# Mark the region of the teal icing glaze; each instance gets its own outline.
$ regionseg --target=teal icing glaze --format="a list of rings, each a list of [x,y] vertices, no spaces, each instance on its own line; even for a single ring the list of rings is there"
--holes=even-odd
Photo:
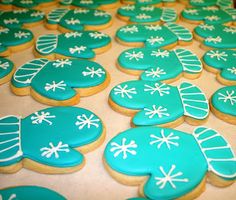
[[[117,14],[118,14],[123,17],[127,17],[129,18],[129,22],[138,23],[148,23],[167,22],[175,22],[177,19],[178,18],[176,10],[171,8],[158,8],[153,6],[133,5],[128,5],[130,4],[123,6],[118,9]]]
[[[4,58],[0,58],[0,80],[6,76],[11,73],[14,68],[14,66],[13,62],[9,60]]]
[[[22,159],[26,158],[45,165],[62,168],[69,167],[73,167],[82,164],[84,157],[80,152],[75,150],[75,148],[82,147],[95,141],[102,135],[103,127],[101,120],[96,115],[90,111],[82,108],[74,107],[52,107],[34,113],[23,119],[12,116],[6,116],[5,118],[1,118],[0,123],[0,129],[1,133],[0,138],[0,166],[7,166],[22,161]]]
[[[176,1],[174,0],[150,0],[146,1],[142,0],[122,0],[123,3],[129,4],[144,5],[158,5],[164,3],[172,3]]]
[[[16,7],[23,8],[31,9],[38,6],[43,6],[43,4],[48,3],[55,2],[55,0],[20,0],[22,1],[16,0],[3,0],[2,2],[1,0],[0,6],[2,5],[4,6],[11,5]]]
[[[46,199],[55,200],[65,200],[67,199],[60,194],[54,191],[47,188],[42,187],[38,186],[18,186],[16,187],[11,187],[3,189],[0,189],[0,199],[5,200],[17,199],[18,200],[33,200],[31,199],[38,200]]]
[[[182,26],[177,24],[171,23],[167,23],[161,26],[157,25],[141,25],[143,24],[128,25],[121,27],[116,33],[116,37],[120,40],[124,42],[130,43],[143,42],[146,47],[158,48],[167,46],[168,45],[175,43],[179,41],[190,42],[192,39],[192,35],[190,31]]]
[[[134,48],[123,51],[118,58],[118,64],[123,68],[129,70],[140,70],[140,72],[144,72],[140,76],[141,80],[156,81],[168,80],[175,78],[179,75],[184,72],[191,74],[197,74],[201,73],[202,69],[202,65],[200,59],[194,54],[190,51],[186,49],[181,48],[170,51],[161,49],[143,48]]]
[[[203,59],[204,63],[212,68],[216,69],[220,71],[220,76],[225,79],[231,81],[236,81],[236,52],[235,50],[217,49],[215,50],[210,50],[205,53],[203,57]]]
[[[224,179],[229,180],[235,180],[236,176],[236,160],[233,152],[230,146],[224,138],[213,129],[202,127],[195,129],[193,135],[172,129],[156,127],[139,127],[126,130],[119,134],[109,141],[104,152],[105,161],[111,169],[119,173],[130,176],[148,176],[147,183],[144,183],[143,190],[145,196],[150,199],[161,199],[165,200],[178,198],[190,192],[198,186],[206,175],[209,170]]]
[[[188,116],[195,119],[204,119],[208,116],[209,112],[209,108],[207,99],[200,89],[190,83],[185,82],[181,84],[177,87],[165,84],[165,83],[150,81],[138,80],[130,81],[124,82],[116,86],[111,90],[110,95],[111,100],[116,104],[124,108],[128,109],[137,110],[137,114],[133,117],[132,121],[134,125],[138,126],[145,125],[160,125],[172,122],[183,116]]]
[[[31,86],[31,88],[44,97],[56,100],[66,100],[71,98],[75,96],[77,92],[73,89],[81,89],[96,86],[103,84],[107,77],[107,74],[105,70],[102,66],[95,62],[86,60],[68,59],[63,59],[52,61],[43,58],[30,61],[17,69],[12,78],[12,83],[14,87],[21,88]],[[75,51],[82,51],[76,48]]]
[[[43,56],[52,54],[54,53],[70,57],[79,58],[83,58],[90,59],[95,57],[95,53],[92,49],[101,48],[111,43],[111,38],[106,34],[100,32],[94,31],[81,31],[79,32],[72,32],[58,35],[54,34],[50,34],[44,35],[39,36],[36,42],[36,46],[35,47],[37,52]],[[76,51],[76,47],[81,49],[81,51]]]
[[[214,107],[215,108],[219,111],[225,114],[231,115],[232,116],[236,116],[236,86],[234,85],[232,86],[227,86],[219,89],[212,95],[211,102]]]
[[[225,49],[225,48],[234,49],[236,48],[236,38],[234,35],[236,31],[236,27],[227,26],[220,24],[201,24],[194,29],[195,34],[196,34],[202,38],[203,38],[203,44],[208,47],[212,48]]]
[[[10,28],[19,28],[23,27],[24,24],[27,24],[39,22],[43,20],[44,20],[44,14],[42,11],[30,9],[18,9],[20,10],[5,11],[1,11],[0,16],[0,26],[4,26]]]
[[[93,26],[98,26],[108,24],[112,19],[111,15],[108,12],[100,10],[94,9],[90,9],[82,8],[74,9],[59,8],[52,10],[47,16],[47,22],[49,25],[53,25],[57,24],[64,28],[74,31],[79,31],[84,30],[84,26],[88,25]]]
[[[232,7],[233,3],[233,1],[231,0],[190,0],[189,3],[192,7],[204,7],[211,6],[226,7]]]
[[[235,21],[236,11],[234,8],[221,9],[217,7],[212,6],[210,7],[191,8],[187,8],[182,11],[181,14],[182,17],[188,20],[195,21],[203,21],[204,23],[211,24],[222,24],[231,22]]]

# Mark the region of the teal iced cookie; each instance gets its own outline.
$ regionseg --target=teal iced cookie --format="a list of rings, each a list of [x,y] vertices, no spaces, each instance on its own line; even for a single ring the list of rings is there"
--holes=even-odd
[[[173,0],[121,0],[122,3],[127,4],[133,4],[145,6],[148,5],[160,6],[165,5],[163,6],[168,5],[175,5],[173,4],[177,1]]]
[[[132,5],[128,5],[130,4],[123,6],[118,9],[117,14],[118,18],[122,20],[127,21],[130,23],[143,23],[154,24],[166,22],[174,22],[177,20],[178,16],[176,10],[172,8],[159,8],[152,6]]]
[[[32,60],[21,66],[17,69],[12,78],[11,83],[11,87],[13,92],[17,95],[30,95],[40,102],[45,104],[52,105],[74,105],[78,103],[81,96],[88,96],[96,93],[104,89],[109,83],[109,77],[107,72],[102,66],[95,62],[86,60],[70,59],[63,59],[51,61],[44,58]]]
[[[71,32],[58,35],[56,34],[51,34],[43,35],[39,36],[36,42],[35,48],[37,56],[51,58],[49,59],[54,59],[60,57],[67,57],[80,58],[91,59],[95,57],[96,53],[102,53],[110,48],[111,42],[111,38],[106,34],[100,32],[94,31],[80,31],[76,32]]]
[[[231,26],[227,26],[220,24],[200,24],[202,25],[198,25],[194,30],[194,38],[202,42],[201,47],[205,49],[235,49],[236,47],[236,39],[235,35],[236,31],[236,27]]]
[[[0,130],[1,134],[0,141],[0,172],[8,173],[12,173],[17,171],[24,167],[25,168],[42,173],[70,173],[78,170],[83,166],[85,159],[83,153],[90,151],[97,147],[99,144],[103,142],[105,131],[102,122],[95,114],[88,110],[76,107],[53,107],[38,111],[24,118],[11,115],[0,118]],[[86,146],[90,144],[90,148]]]
[[[217,7],[212,6],[210,7],[191,8],[187,8],[182,11],[181,14],[182,19],[191,23],[198,23],[217,24],[221,24],[235,22],[236,16],[236,10],[233,8],[227,8],[221,9]]]
[[[54,191],[43,187],[35,186],[18,186],[16,187],[11,187],[3,189],[0,189],[0,199],[5,200],[16,200],[14,199],[21,200],[33,200],[31,199],[37,200],[41,199],[60,200],[66,200],[66,198]]]
[[[231,0],[179,0],[180,2],[188,5],[192,7],[202,7],[215,6],[224,8],[227,7],[233,7],[233,1]]]
[[[15,69],[13,62],[7,59],[3,58],[0,57],[0,85],[1,85],[7,82],[11,79],[12,74],[14,73]]]
[[[236,85],[231,85],[233,86],[227,86],[219,89],[212,95],[210,103],[212,112],[219,118],[226,122],[233,124],[236,124]]]
[[[117,0],[60,0],[60,4],[65,5],[69,5],[73,7],[75,7],[90,8],[95,9],[106,9],[115,8],[119,5],[119,1]]]
[[[204,64],[204,68],[209,71],[216,74],[216,76],[217,80],[223,84],[228,85],[236,85],[236,51],[234,50],[221,49],[218,49],[214,50],[210,50],[205,53],[202,59]]]
[[[169,50],[146,48],[134,48],[123,51],[119,56],[117,63],[118,68],[122,71],[129,74],[135,75],[139,75],[141,80],[154,81],[163,81],[167,83],[173,82],[182,76],[192,79],[197,78],[200,76],[202,69],[202,64],[199,58],[195,54],[188,50],[183,48],[167,51]]]
[[[112,18],[110,14],[108,12],[100,10],[94,9],[81,8],[73,9],[61,8],[57,8],[48,13],[46,17],[46,27],[50,29],[57,29],[63,32],[75,31],[90,30],[99,30],[104,29],[110,26],[112,22]]]
[[[133,46],[137,47],[138,46],[142,46],[156,48],[170,48],[178,44],[181,45],[186,45],[186,43],[191,43],[192,41],[192,35],[191,31],[184,27],[180,25],[173,23],[166,23],[163,25],[149,25],[139,24],[129,25],[123,26],[117,30],[116,35],[116,39],[122,44],[129,46]]]
[[[10,28],[14,28],[29,27],[43,23],[44,17],[45,17],[43,12],[38,10],[28,9],[18,9],[20,10],[4,11],[0,11],[0,26],[2,26]]]
[[[33,40],[34,36],[32,32],[30,30],[19,28],[9,28],[1,26],[0,27],[0,56],[8,56],[13,52],[21,51],[30,47],[33,45]]]
[[[193,199],[191,192],[195,192],[195,196],[199,195],[205,190],[200,190],[205,187],[206,181],[217,186],[226,186],[232,184],[236,178],[236,158],[230,144],[216,131],[210,128],[204,127],[199,127],[194,130],[193,134],[188,133],[166,128],[152,127],[140,127],[127,130],[119,134],[109,141],[105,149],[104,154],[105,165],[109,173],[119,181],[126,180],[122,183],[127,184],[140,185],[140,193],[149,199],[160,199],[164,200],[177,199],[183,197]],[[135,184],[132,181],[136,180]],[[220,182],[223,184],[216,184]],[[217,176],[218,182],[216,181]]]
[[[109,98],[109,102],[111,106],[114,110],[133,117],[132,120],[132,124],[136,126],[141,126],[156,125],[172,127],[179,125],[181,123],[183,123],[184,119],[189,123],[195,125],[203,122],[207,119],[209,112],[209,108],[208,101],[204,93],[196,86],[190,83],[186,82],[181,83],[179,86],[172,86],[161,82],[155,81],[133,80],[135,81],[130,81],[124,82],[116,86],[111,90]]]

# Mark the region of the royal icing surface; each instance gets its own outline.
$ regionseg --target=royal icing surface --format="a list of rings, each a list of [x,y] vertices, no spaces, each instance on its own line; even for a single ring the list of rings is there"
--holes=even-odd
[[[41,95],[47,98],[57,100],[65,100],[69,99],[73,97],[78,93],[73,89],[84,89],[95,86],[101,85],[107,79],[107,74],[104,68],[100,65],[94,62],[85,60],[69,59],[63,59],[52,61],[45,59],[41,58],[30,61],[17,69],[12,78],[12,85],[17,88],[21,88],[30,87],[35,91]],[[83,50],[75,48],[75,53],[78,53]]]
[[[72,167],[82,164],[84,157],[81,153],[75,150],[75,148],[81,147],[96,141],[101,135],[103,131],[102,121],[93,113],[85,109],[76,107],[52,107],[34,113],[25,118],[22,118],[14,116],[7,116],[0,119],[0,166],[7,166],[21,162],[25,157],[41,164],[59,168]]]
[[[73,31],[79,31],[84,30],[85,25],[96,26],[107,24],[111,21],[112,17],[109,13],[101,10],[93,9],[78,8],[78,9],[57,8],[57,9],[52,10],[47,16],[47,22],[49,25],[53,25],[57,24],[62,27]]]
[[[58,35],[54,34],[41,35],[37,40],[36,43],[36,50],[39,54],[44,55],[49,55],[53,53],[62,55],[70,57],[81,58],[93,58],[95,57],[95,53],[92,49],[101,48],[107,45],[111,42],[111,38],[106,34],[100,32],[94,31],[81,31],[79,32],[72,32]]]
[[[212,104],[216,109],[225,114],[231,115],[232,116],[236,116],[236,85],[232,85],[234,86],[228,86],[221,88],[215,92],[212,96],[211,100]]]
[[[13,199],[22,200],[43,199],[58,200],[66,200],[66,198],[56,192],[46,188],[37,186],[19,186],[17,187],[12,187],[0,190],[0,199],[3,200],[15,200]]]
[[[204,127],[197,127],[192,135],[187,133],[171,129],[155,127],[140,127],[126,130],[114,137],[107,145],[104,154],[106,162],[111,169],[128,176],[145,176],[149,177],[143,188],[144,195],[148,198],[153,199],[176,199],[190,192],[199,185],[208,172],[212,172],[224,179],[229,180],[235,180],[236,176],[236,158],[229,144],[219,133],[212,129]]]
[[[161,21],[162,22],[172,22],[176,21],[178,16],[176,10],[171,8],[159,8],[152,6],[132,5],[128,5],[130,4],[123,6],[118,9],[117,14],[124,17],[128,17],[130,22],[137,23],[156,23]]]
[[[120,40],[124,42],[130,43],[143,42],[146,47],[153,47],[157,48],[166,46],[175,43],[179,41],[190,42],[192,39],[192,33],[187,29],[180,25],[173,23],[167,23],[161,26],[157,25],[144,25],[140,24],[134,25],[127,25],[120,28],[116,33],[116,37]]]
[[[195,8],[187,8],[182,11],[181,16],[186,19],[192,21],[203,21],[204,23],[211,24],[221,24],[230,22],[235,21],[236,17],[236,10],[233,8],[227,8],[221,9],[217,7],[213,6],[209,7]]]
[[[44,18],[44,13],[40,11],[31,9],[30,10],[26,9],[18,9],[20,10],[6,11],[0,11],[0,26],[4,26],[10,28],[20,28],[25,24],[29,24],[39,22],[43,20]]]
[[[118,58],[118,64],[123,68],[129,70],[139,70],[143,73],[140,76],[141,80],[155,81],[159,81],[171,79],[175,78],[179,75],[184,72],[191,74],[197,74],[201,73],[202,69],[202,65],[200,59],[194,54],[190,51],[186,49],[181,48],[170,51],[161,49],[143,48],[134,48],[123,51]]]
[[[176,1],[174,0],[122,0],[123,3],[131,4],[144,5],[154,5],[164,3],[172,3]]]
[[[220,71],[220,76],[225,79],[229,81],[236,81],[236,51],[232,50],[226,50],[219,49],[215,50],[210,50],[205,53],[203,57],[203,59],[204,63],[212,68],[216,69]]]
[[[231,0],[188,0],[187,2],[193,7],[202,7],[211,6],[226,7],[232,7],[233,3],[233,1]]]
[[[203,120],[208,116],[209,112],[209,108],[207,99],[203,92],[196,86],[190,83],[185,82],[179,85],[178,87],[165,84],[166,83],[159,82],[139,80],[131,81],[124,82],[116,86],[111,90],[110,95],[111,100],[116,104],[122,107],[129,109],[135,110],[139,110],[132,120],[133,124],[137,126],[146,125],[160,125],[172,122],[183,116],[187,116],[196,119]]]
[[[203,38],[203,44],[208,47],[213,48],[217,48],[221,49],[224,48],[235,49],[236,47],[236,36],[235,38],[236,31],[236,27],[227,26],[219,24],[202,24],[198,26],[194,29],[194,31],[195,33],[202,38]]]
[[[16,7],[23,8],[31,9],[38,6],[43,6],[43,4],[52,3],[56,1],[54,0],[2,0],[0,4],[1,7],[1,5],[4,6],[11,5]]]
[[[12,62],[9,60],[4,58],[0,58],[0,81],[6,76],[11,73],[14,68],[14,66],[13,62]]]

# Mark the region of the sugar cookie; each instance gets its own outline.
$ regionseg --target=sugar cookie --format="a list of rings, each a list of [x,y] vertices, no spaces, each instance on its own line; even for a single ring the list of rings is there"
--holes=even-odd
[[[126,4],[130,4],[145,5],[154,5],[156,7],[160,7],[164,5],[165,6],[171,6],[175,5],[176,1],[174,0],[121,0],[122,3]]]
[[[105,88],[109,83],[109,75],[102,66],[95,62],[85,60],[69,59],[64,59],[51,61],[44,58],[32,60],[21,66],[17,69],[12,78],[11,84],[11,88],[14,93],[21,96],[26,95],[30,95],[36,100],[42,103],[49,105],[74,105],[79,103],[80,97],[88,96],[99,92]],[[81,51],[81,49],[75,49],[75,51]]]
[[[169,51],[168,50],[147,48],[134,48],[123,51],[119,56],[117,62],[117,67],[122,71],[129,74],[134,75],[139,75],[141,80],[156,81],[164,81],[165,83],[169,83],[174,81],[178,79],[182,76],[192,79],[198,78],[201,74],[202,70],[202,64],[199,58],[195,54],[188,50],[182,48]]]
[[[1,132],[0,143],[0,172],[7,173],[13,173],[24,167],[25,168],[42,173],[56,174],[59,173],[70,173],[81,169],[85,163],[84,155],[83,154],[96,148],[103,142],[105,135],[105,130],[101,121],[95,114],[88,110],[76,107],[52,107],[34,113],[24,118],[13,116],[7,116],[0,119],[0,128]]]
[[[3,58],[0,57],[0,85],[5,83],[8,82],[11,78],[15,70],[15,68],[13,62],[10,61],[10,60]]]
[[[187,5],[190,7],[203,7],[212,6],[225,7],[223,8],[228,7],[233,7],[233,1],[231,0],[179,0],[179,2]]]
[[[199,127],[194,130],[193,134],[188,133],[171,129],[156,127],[140,127],[127,130],[117,135],[108,143],[104,152],[104,159],[105,167],[111,176],[121,183],[128,185],[140,185],[139,191],[140,195],[152,199],[193,199],[199,196],[205,189],[206,182],[219,187],[224,187],[234,183],[236,178],[236,158],[230,144],[215,130],[205,127]]]
[[[181,83],[179,86],[173,86],[160,82],[149,81],[139,80],[130,81],[124,82],[116,86],[111,90],[109,98],[109,103],[112,108],[116,111],[129,116],[132,116],[132,125],[136,126],[159,125],[165,127],[174,127],[184,122],[184,120],[189,123],[193,125],[197,125],[205,122],[208,116],[209,112],[209,108],[208,101],[204,93],[196,86],[190,83],[186,82]]]

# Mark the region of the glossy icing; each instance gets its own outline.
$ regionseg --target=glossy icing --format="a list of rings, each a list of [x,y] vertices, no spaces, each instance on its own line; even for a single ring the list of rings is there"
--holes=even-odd
[[[77,93],[74,88],[79,89],[84,89],[95,86],[101,85],[107,79],[107,74],[105,70],[102,66],[97,63],[92,61],[72,59],[63,59],[52,61],[42,58],[33,60],[19,67],[14,74],[11,82],[14,87],[19,88],[31,87],[35,91],[41,95],[47,98],[60,101],[69,99],[75,96]],[[81,49],[77,48],[73,51],[80,53]]]
[[[236,51],[232,50],[217,49],[215,50],[210,50],[205,53],[203,57],[203,59],[204,63],[212,68],[217,70],[220,71],[220,76],[225,79],[231,81],[236,81]]]
[[[181,16],[186,19],[192,21],[203,21],[204,23],[211,24],[220,24],[227,23],[235,21],[236,14],[236,10],[233,8],[227,8],[221,9],[217,7],[212,6],[210,7],[191,8],[187,8],[185,9],[181,12]]]
[[[121,27],[116,33],[116,37],[120,40],[127,43],[132,42],[136,43],[137,42],[143,42],[146,47],[158,48],[166,46],[175,43],[179,41],[190,42],[192,39],[192,33],[187,29],[180,25],[173,23],[167,23],[161,26],[157,25],[141,25],[143,24],[128,25]]]
[[[20,10],[6,11],[0,11],[0,26],[4,26],[10,28],[20,28],[24,25],[35,23],[44,20],[44,14],[42,11],[30,9],[18,9]]]
[[[158,81],[167,80],[175,78],[182,73],[185,72],[189,74],[197,74],[201,73],[202,69],[202,65],[200,60],[195,54],[188,50],[182,48],[169,51],[168,50],[147,48],[134,48],[123,51],[118,58],[118,63],[123,69],[132,70],[138,70],[143,73],[140,75],[140,79],[143,80],[154,81]]]
[[[76,9],[58,8],[53,10],[46,16],[47,22],[49,25],[53,25],[57,24],[62,27],[73,31],[79,31],[84,30],[84,29],[86,25],[93,26],[97,26],[107,24],[111,21],[112,17],[109,13],[101,10],[93,9],[80,8]]]
[[[54,0],[2,0],[0,4],[0,6],[8,6],[10,5],[15,7],[31,9],[35,7],[42,6],[45,4],[50,3],[52,3],[56,1]]]
[[[199,185],[208,172],[212,172],[225,180],[236,180],[236,158],[228,142],[218,133],[212,129],[204,127],[197,127],[192,135],[187,133],[171,129],[155,127],[140,127],[126,130],[114,137],[107,145],[104,154],[106,162],[111,169],[127,176],[147,176],[148,180],[143,186],[143,191],[145,196],[150,199],[161,199],[165,200],[178,198],[190,192]]]
[[[0,191],[0,199],[5,200],[11,200],[15,199],[20,200],[24,200],[41,199],[60,200],[66,200],[66,198],[54,191],[43,187],[35,186],[19,186],[17,187],[13,187],[2,189]]]
[[[173,3],[176,1],[174,0],[122,0],[123,3],[130,4],[146,5],[156,5],[164,3]]]
[[[183,116],[188,116],[194,119],[203,120],[208,116],[209,112],[208,100],[202,91],[196,86],[190,83],[185,82],[181,83],[178,87],[165,84],[165,83],[150,81],[138,80],[134,80],[121,83],[113,88],[110,93],[110,99],[116,104],[124,108],[138,111],[132,120],[132,123],[137,126],[146,125],[160,125],[172,122]]]
[[[77,32],[72,32],[58,35],[54,34],[41,35],[37,40],[36,43],[36,51],[43,56],[53,54],[53,53],[62,55],[70,57],[91,59],[90,58],[95,58],[95,53],[92,49],[101,48],[111,43],[111,38],[106,34],[100,32],[94,31],[81,31]],[[78,49],[80,47],[85,47],[85,51],[76,52],[73,50],[77,45]]]
[[[177,19],[178,18],[176,10],[172,8],[158,8],[153,6],[133,5],[128,5],[130,4],[123,6],[118,9],[117,14],[123,17],[127,17],[129,18],[129,22],[136,23],[156,23],[161,21],[162,22],[175,22]]]
[[[52,107],[34,113],[24,118],[13,116],[7,116],[0,119],[0,166],[7,166],[21,162],[25,157],[41,164],[59,168],[74,167],[82,164],[84,157],[81,153],[75,150],[75,148],[82,147],[96,141],[101,135],[103,131],[102,121],[93,113],[86,109],[75,107]]]
[[[219,111],[225,114],[231,115],[232,116],[236,116],[236,85],[232,85],[234,86],[227,86],[219,89],[212,95],[211,102],[214,107],[215,108]]]
[[[0,81],[1,83],[1,79],[2,79],[12,72],[13,68],[14,70],[14,66],[13,62],[7,59],[3,58],[0,57]]]
[[[188,2],[190,6],[195,7],[202,7],[211,6],[226,7],[232,7],[233,3],[233,1],[231,0],[187,0],[187,2]]]
[[[236,48],[236,38],[234,34],[236,33],[236,27],[232,27],[219,24],[201,24],[194,29],[195,34],[196,34],[202,38],[203,38],[203,44],[208,47],[213,48],[217,48],[221,49],[226,48],[232,49]]]

